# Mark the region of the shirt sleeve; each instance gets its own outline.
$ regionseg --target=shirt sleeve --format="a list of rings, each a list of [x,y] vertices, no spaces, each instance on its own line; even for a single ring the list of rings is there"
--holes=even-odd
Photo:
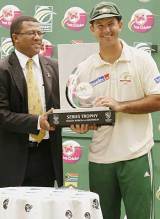
[[[142,58],[141,62],[143,63],[142,66],[143,66],[141,70],[141,80],[144,90],[145,95],[160,94],[160,73],[156,64],[151,55],[146,53],[145,55],[140,58]]]

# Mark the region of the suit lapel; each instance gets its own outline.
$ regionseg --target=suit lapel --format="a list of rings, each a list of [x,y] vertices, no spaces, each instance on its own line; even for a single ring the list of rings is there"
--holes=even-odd
[[[10,56],[9,58],[10,68],[11,73],[17,87],[23,99],[26,103],[28,102],[27,93],[27,86],[26,81],[24,76],[23,71],[21,67],[15,52],[13,52]],[[49,65],[48,61],[41,56],[39,56],[40,63],[42,70],[43,79],[44,83],[45,95],[46,105],[47,111],[52,105],[52,80],[50,72],[51,71]]]
[[[21,67],[17,57],[15,53],[14,52],[10,55],[9,60],[9,62],[11,66],[9,67],[11,67],[10,71],[17,87],[20,93],[24,100],[25,99],[27,98],[27,88],[26,81],[24,76],[23,71]]]
[[[42,70],[43,79],[44,83],[45,94],[46,106],[47,110],[46,108],[47,111],[49,109],[52,102],[51,98],[52,94],[51,96],[52,92],[52,80],[49,67],[49,62],[48,64],[47,60],[40,56],[39,57],[40,63]]]

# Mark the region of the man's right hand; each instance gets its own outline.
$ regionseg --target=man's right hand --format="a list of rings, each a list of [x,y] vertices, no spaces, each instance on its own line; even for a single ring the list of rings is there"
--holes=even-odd
[[[85,124],[74,124],[76,125],[71,125],[70,128],[74,131],[78,133],[83,134],[89,131],[90,130],[97,130],[98,126],[94,124],[93,125]]]
[[[45,113],[41,115],[39,120],[40,128],[47,131],[54,131],[55,129],[55,127],[51,126],[50,125],[48,121],[48,113],[49,115],[52,111],[53,113],[53,109],[51,109]]]

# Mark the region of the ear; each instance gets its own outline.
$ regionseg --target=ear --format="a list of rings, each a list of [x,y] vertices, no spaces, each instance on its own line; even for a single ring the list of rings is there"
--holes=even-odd
[[[90,30],[93,34],[94,30],[94,28],[93,24],[94,26],[93,22],[91,25],[90,23]]]
[[[13,32],[12,37],[14,44],[17,42],[18,36],[18,35],[14,33]]]
[[[123,20],[119,21],[119,31],[120,33],[123,27],[123,21],[121,21]]]

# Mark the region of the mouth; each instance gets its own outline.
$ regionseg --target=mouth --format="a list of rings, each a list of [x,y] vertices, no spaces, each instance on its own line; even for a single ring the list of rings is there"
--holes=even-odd
[[[109,40],[109,41],[113,39],[113,35],[109,34],[105,34],[100,37],[105,40]]]
[[[42,48],[42,44],[37,43],[32,45],[37,49],[41,49]]]
[[[106,38],[111,38],[113,36],[110,34],[104,34],[103,37]]]

